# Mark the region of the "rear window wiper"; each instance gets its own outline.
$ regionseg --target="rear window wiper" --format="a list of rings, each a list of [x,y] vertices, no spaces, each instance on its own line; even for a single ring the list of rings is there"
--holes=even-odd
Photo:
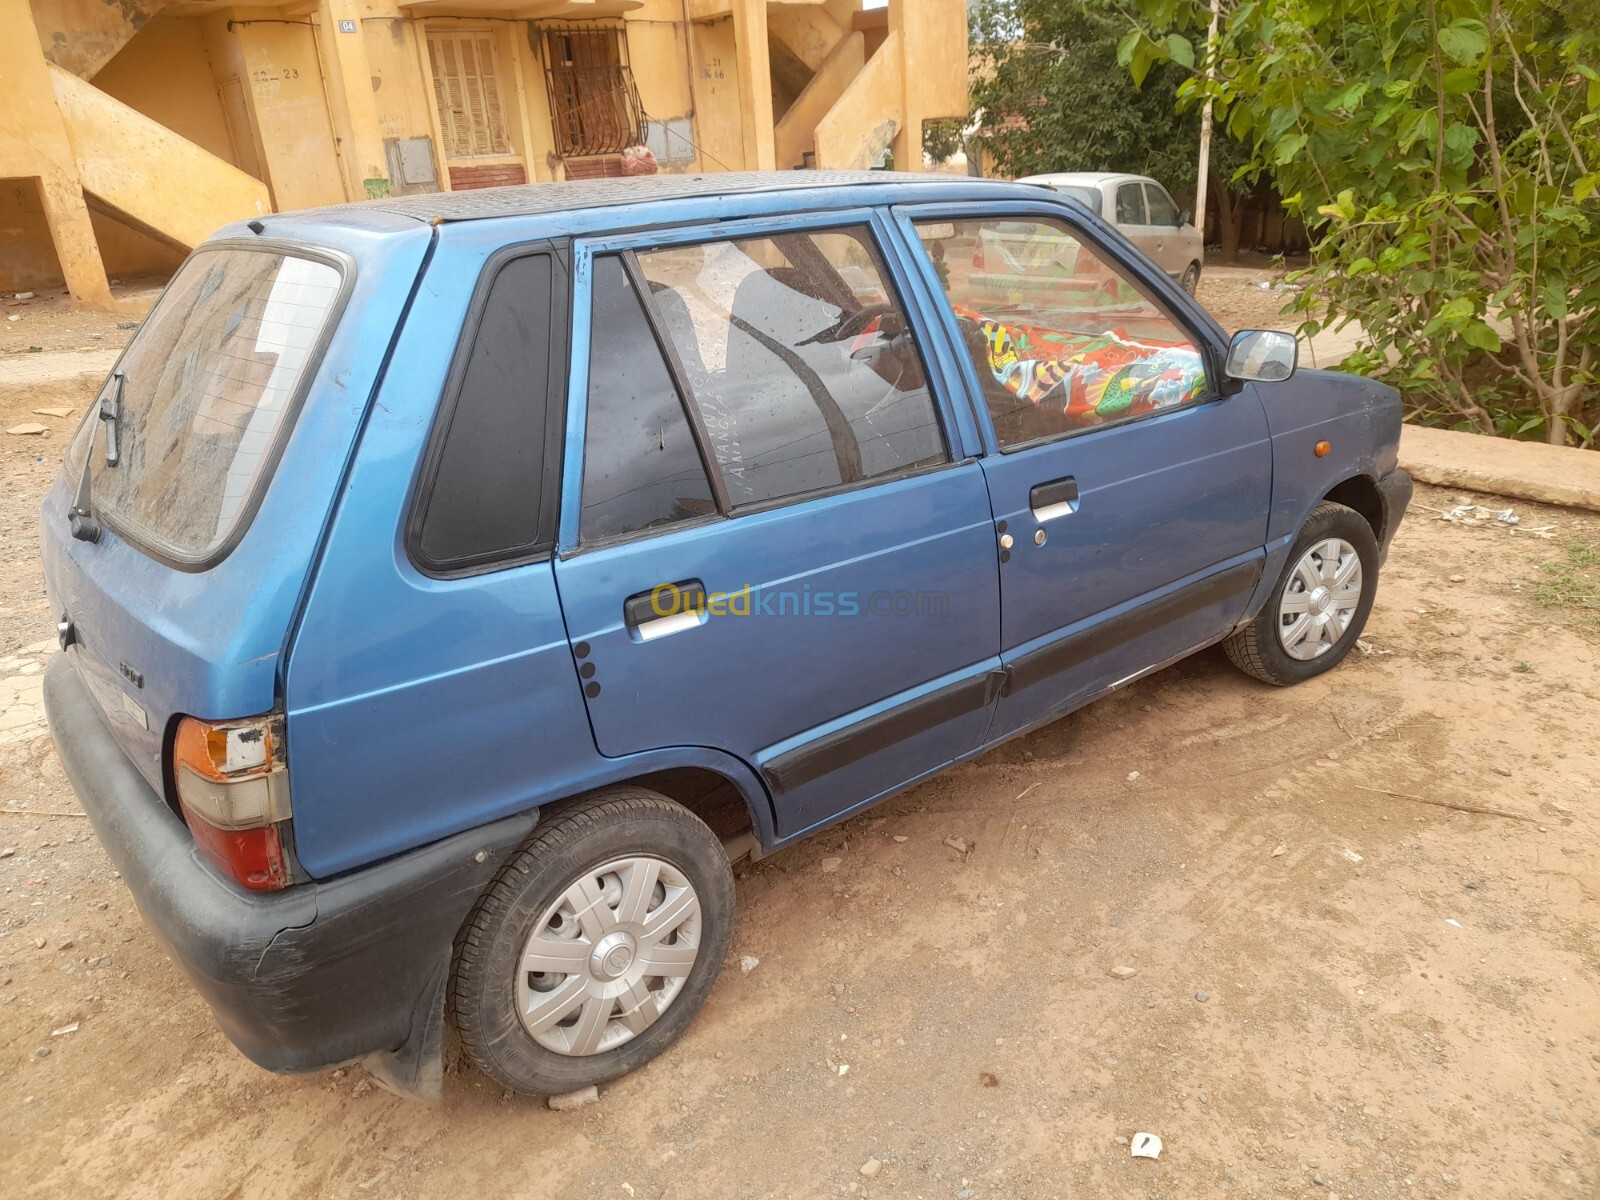
[[[77,491],[69,515],[69,525],[73,538],[93,543],[99,540],[102,530],[93,513],[91,501],[91,480],[94,452],[94,429],[91,429]],[[125,376],[122,369],[113,372],[110,387],[103,389],[98,402],[98,422],[104,424],[105,460],[108,467],[115,467],[120,459],[119,432]]]
[[[122,413],[122,405],[125,376],[120,367],[111,375],[114,385],[109,391],[109,395],[103,392],[100,399],[99,419],[106,423],[105,442],[106,465],[114,467],[119,463],[119,425]]]

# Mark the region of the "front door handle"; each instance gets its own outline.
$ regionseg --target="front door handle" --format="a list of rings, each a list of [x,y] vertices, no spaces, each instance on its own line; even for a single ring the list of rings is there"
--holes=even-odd
[[[1035,485],[1029,492],[1030,507],[1035,520],[1042,523],[1076,512],[1079,505],[1079,489],[1074,477],[1069,476],[1064,478]]]
[[[705,587],[698,579],[658,585],[649,591],[629,596],[624,603],[624,616],[628,629],[641,641],[647,641],[698,626],[706,612],[707,602]]]

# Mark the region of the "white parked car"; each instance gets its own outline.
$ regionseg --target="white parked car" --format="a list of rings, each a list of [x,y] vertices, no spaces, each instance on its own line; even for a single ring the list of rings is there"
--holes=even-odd
[[[1149,177],[1117,173],[1071,172],[1028,176],[1018,181],[1043,185],[1080,202],[1119,229],[1138,248],[1193,295],[1200,279],[1203,259],[1203,239],[1188,210],[1180,210],[1164,187]]]

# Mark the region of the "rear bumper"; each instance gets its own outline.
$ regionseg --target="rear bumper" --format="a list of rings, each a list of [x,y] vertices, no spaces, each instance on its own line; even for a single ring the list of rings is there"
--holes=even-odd
[[[377,1054],[369,1064],[386,1083],[412,1095],[437,1096],[443,1000],[453,940],[477,897],[538,820],[536,810],[481,827],[335,879],[297,885],[275,894],[249,894],[225,881],[199,858],[186,828],[116,745],[69,652],[56,656],[45,675],[45,707],[61,761],[97,833],[149,926],[211,1008],[225,1035],[250,1059],[271,1071],[303,1073]]]
[[[1383,525],[1380,546],[1380,563],[1385,561],[1395,533],[1413,495],[1413,481],[1406,471],[1397,468],[1378,480],[1376,485],[1383,503]]]

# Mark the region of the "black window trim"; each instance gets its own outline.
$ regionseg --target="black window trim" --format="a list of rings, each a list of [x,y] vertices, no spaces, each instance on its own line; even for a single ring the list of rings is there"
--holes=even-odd
[[[1094,253],[1180,329],[1189,334],[1204,363],[1208,394],[1187,404],[1152,411],[1002,446],[994,427],[994,418],[983,397],[981,370],[959,337],[953,342],[973,371],[971,381],[978,383],[975,411],[981,434],[985,420],[996,450],[1003,456],[1157,418],[1195,411],[1230,398],[1234,393],[1220,376],[1220,364],[1214,341],[1127,265],[1090,228],[1074,224],[1067,214],[1038,210],[987,215],[970,208],[959,213],[904,211],[918,253],[928,256],[916,228],[922,224],[1021,218],[1056,223]],[[941,284],[935,298],[943,302],[946,322],[954,322],[949,296]],[[964,371],[960,372],[964,381],[969,378]]]
[[[296,387],[289,399],[260,470],[227,538],[203,556],[174,556],[127,527],[113,515],[97,509],[95,514],[100,523],[142,554],[170,568],[195,575],[211,570],[231,555],[250,530],[272,482],[307,395],[321,368],[323,358],[335,331],[340,327],[346,305],[355,286],[357,266],[353,256],[334,248],[280,238],[235,238],[209,240],[189,253],[151,307],[153,313],[170,290],[172,281],[199,255],[219,250],[265,251],[322,263],[340,272],[340,287],[324,318],[323,325],[304,362]],[[133,342],[131,338],[109,373],[116,373]],[[69,449],[80,434],[76,431],[68,443]]]
[[[716,514],[585,542],[580,532],[577,547],[564,557],[707,523],[761,513],[952,468],[968,460],[957,458],[953,430],[947,427],[939,400],[934,391],[934,374],[930,371],[926,336],[895,279],[891,256],[869,214],[852,214],[849,220],[745,231],[708,225],[705,237],[675,238],[661,243],[597,249],[592,256],[596,259],[613,254],[621,257],[629,280],[644,307],[646,317],[684,408],[719,510]],[[848,231],[864,231],[882,269],[882,283],[895,301],[913,340],[928,397],[938,427],[945,457],[941,462],[737,505],[731,503],[686,371],[637,258],[639,252],[761,239],[773,239],[792,234],[808,236]],[[825,218],[829,213],[809,214]]]
[[[481,270],[463,322],[408,507],[404,540],[408,559],[422,574],[435,579],[456,579],[485,574],[550,559],[558,538],[567,394],[566,380],[570,351],[571,260],[569,239],[543,239],[504,247],[490,256]],[[421,537],[447,440],[488,301],[501,270],[515,260],[546,255],[552,259],[549,352],[547,358],[548,390],[545,417],[544,460],[540,491],[540,520],[535,541],[444,561],[431,558],[422,550]]]

